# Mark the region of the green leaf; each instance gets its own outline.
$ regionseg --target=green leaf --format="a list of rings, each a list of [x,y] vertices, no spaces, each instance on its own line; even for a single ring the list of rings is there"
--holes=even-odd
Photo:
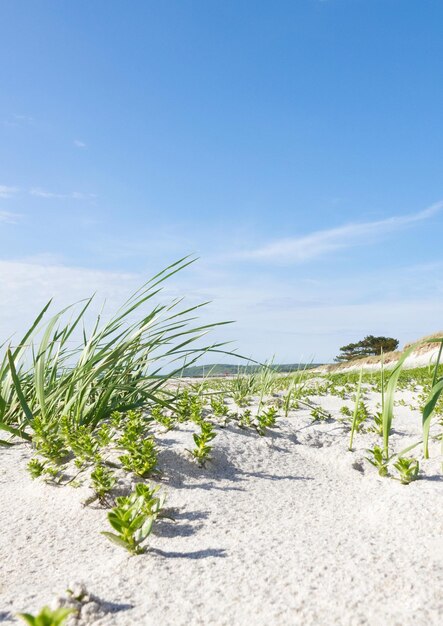
[[[150,516],[145,522],[137,534],[137,543],[139,544],[143,542],[149,535],[151,533],[154,520],[154,516]]]
[[[389,439],[393,417],[394,397],[397,383],[406,358],[421,344],[417,343],[410,346],[403,354],[392,371],[387,384],[386,389],[384,405],[382,414],[383,430],[383,444],[385,457],[388,458],[389,454]]]
[[[423,411],[422,417],[423,433],[424,455],[425,458],[429,458],[429,435],[432,415],[436,405],[443,390],[443,378],[434,384],[429,395]]]
[[[129,543],[113,533],[105,531],[102,531],[101,534],[108,538],[110,541],[119,546],[124,548],[129,551],[132,551],[132,547],[129,544]]]
[[[30,614],[28,613],[17,613],[17,616],[24,620],[27,623],[31,626],[36,626],[36,618]]]

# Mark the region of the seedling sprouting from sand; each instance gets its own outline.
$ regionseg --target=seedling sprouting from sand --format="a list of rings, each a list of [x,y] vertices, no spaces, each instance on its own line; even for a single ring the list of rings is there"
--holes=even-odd
[[[126,454],[119,457],[120,462],[125,470],[130,471],[141,477],[146,477],[153,472],[157,463],[157,449],[154,439],[151,437],[138,442],[134,442],[130,444],[126,444]]]
[[[383,420],[382,413],[380,412],[376,412],[373,416],[373,425],[368,427],[368,432],[373,432],[381,436],[383,433]]]
[[[339,413],[345,414],[346,418],[350,418],[351,424],[351,428],[354,427],[354,432],[361,432],[364,424],[370,416],[369,410],[364,402],[360,401],[356,411],[352,412],[346,407],[342,407]],[[347,409],[346,413],[343,409]]]
[[[94,436],[90,428],[84,425],[76,427],[65,420],[62,426],[62,430],[67,446],[75,454],[77,466],[81,467],[88,462],[97,461],[99,457],[99,442]]]
[[[108,423],[103,422],[100,426],[96,431],[95,435],[98,443],[99,447],[103,448],[110,444],[112,440],[115,433],[114,428]]]
[[[41,609],[38,615],[34,616],[28,613],[18,613],[17,615],[22,619],[30,626],[62,626],[65,622],[67,618],[75,610],[67,608],[59,608],[52,611],[47,605]]]
[[[102,534],[115,544],[126,549],[133,554],[141,554],[144,550],[142,544],[150,534],[152,530],[153,524],[163,505],[164,497],[155,496],[159,488],[151,488],[143,484],[137,484],[135,491],[128,496],[121,496],[116,498],[116,505],[108,514],[109,521],[116,533],[104,531]]]
[[[267,411],[263,411],[257,415],[257,431],[260,436],[264,436],[267,428],[271,428],[275,427],[278,410],[274,407],[269,407]]]
[[[215,437],[214,427],[212,423],[207,421],[202,421],[200,424],[201,434],[194,433],[193,437],[195,444],[195,448],[190,451],[192,455],[202,467],[205,465],[206,461],[210,459],[210,454],[213,446],[208,445]]]
[[[388,475],[388,460],[385,458],[383,449],[379,446],[375,446],[371,449],[366,450],[371,455],[365,458],[370,463],[375,467],[376,467],[380,476],[384,477]]]
[[[310,414],[314,422],[317,421],[325,421],[330,419],[331,415],[327,412],[322,409],[318,406],[316,406],[311,409]]]
[[[161,425],[165,428],[166,432],[173,429],[175,427],[176,421],[172,416],[165,414],[163,409],[161,405],[156,405],[151,408],[150,413],[152,419],[156,422]]]
[[[118,445],[124,449],[128,449],[134,446],[139,440],[143,439],[148,428],[148,424],[140,411],[130,410],[120,423],[123,429],[118,441]]]
[[[419,463],[417,459],[410,457],[398,457],[397,461],[394,464],[394,468],[399,472],[400,478],[401,483],[406,485],[418,478],[419,468]]]
[[[203,404],[199,396],[195,394],[192,394],[186,389],[178,395],[175,406],[175,414],[179,422],[195,421],[195,423],[199,423],[202,418],[202,414]]]
[[[116,484],[116,479],[111,469],[101,464],[97,464],[95,468],[91,473],[92,486],[100,502],[103,503],[106,501],[106,497]]]
[[[59,425],[57,422],[53,423],[45,420],[37,415],[32,422],[32,427],[34,431],[32,439],[33,447],[37,450],[39,454],[55,464],[59,464],[66,460],[69,453],[65,439],[59,430]]]
[[[226,416],[228,411],[228,407],[227,406],[223,400],[213,396],[212,398],[211,396],[210,404],[212,412],[215,417],[222,417]]]
[[[29,461],[27,465],[27,469],[30,474],[32,479],[35,479],[41,476],[45,471],[45,464],[38,459],[34,458]]]
[[[251,426],[252,422],[252,414],[250,409],[245,409],[238,417],[238,424],[240,428],[247,428]]]

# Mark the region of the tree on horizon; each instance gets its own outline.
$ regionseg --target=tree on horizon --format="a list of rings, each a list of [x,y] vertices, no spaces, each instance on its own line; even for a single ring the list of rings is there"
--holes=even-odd
[[[382,351],[385,352],[390,352],[396,350],[400,342],[396,338],[382,336],[376,337],[372,335],[368,335],[362,340],[355,343],[351,343],[340,348],[340,353],[334,360],[338,362],[347,362],[356,359],[372,356],[380,355]]]

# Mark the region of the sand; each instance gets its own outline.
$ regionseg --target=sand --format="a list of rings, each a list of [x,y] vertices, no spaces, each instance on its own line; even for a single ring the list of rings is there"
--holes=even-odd
[[[132,557],[106,540],[99,532],[108,529],[105,508],[81,505],[90,492],[88,488],[55,487],[39,480],[32,481],[25,468],[31,452],[24,444],[0,451],[0,562],[0,622],[16,623],[15,611],[34,611],[64,594],[66,588],[82,582],[91,595],[83,603],[80,618],[69,623],[113,626],[156,625],[333,625],[437,625],[443,622],[443,505],[439,447],[432,445],[432,460],[423,463],[424,478],[407,486],[380,476],[364,459],[364,449],[377,440],[375,434],[357,435],[354,452],[346,451],[349,433],[337,421],[312,425],[308,410],[299,410],[278,421],[279,428],[263,438],[233,426],[218,430],[212,462],[204,470],[196,466],[184,449],[191,446],[193,427],[188,425],[157,437],[161,443],[160,467],[164,472],[161,483],[168,495],[167,504],[177,521],[159,520],[145,555]],[[420,438],[419,412],[398,406],[392,441],[394,447],[403,447]],[[332,397],[312,398],[337,416],[340,405],[353,403]],[[413,399],[411,392],[399,392],[398,398]],[[380,399],[371,393],[367,402],[373,405]]]

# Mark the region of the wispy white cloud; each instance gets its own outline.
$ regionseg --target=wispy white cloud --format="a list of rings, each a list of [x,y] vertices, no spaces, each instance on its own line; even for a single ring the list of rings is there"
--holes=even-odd
[[[0,185],[0,198],[8,199],[9,198],[16,194],[19,190],[18,188],[12,186]]]
[[[84,149],[87,148],[87,144],[80,140],[76,139],[75,139],[73,143],[74,143],[74,146],[80,149]]]
[[[41,188],[32,188],[29,193],[33,196],[41,198],[52,199],[67,199],[86,200],[90,200],[96,198],[97,196],[96,194],[84,193],[75,191],[67,194],[48,191]]]
[[[20,214],[6,211],[0,211],[0,223],[15,224],[17,223],[21,220],[22,216]]]
[[[7,127],[17,127],[33,125],[34,123],[34,118],[30,116],[26,115],[19,115],[15,114],[3,120],[3,125]]]
[[[164,296],[167,300],[185,295],[189,306],[210,299],[212,304],[200,310],[201,323],[233,319],[238,321],[231,326],[222,326],[213,333],[214,340],[235,342],[229,349],[236,348],[240,354],[263,360],[275,354],[278,361],[295,362],[313,357],[317,360],[331,360],[340,346],[369,334],[396,336],[402,343],[439,330],[443,314],[442,262],[437,261],[434,273],[421,266],[372,270],[350,283],[348,277],[318,280],[315,284],[302,278],[294,279],[289,287],[286,280],[277,276],[259,277],[245,281],[245,277],[226,268],[208,266],[202,260],[166,282]],[[20,336],[37,312],[53,296],[54,311],[97,292],[95,313],[99,311],[104,297],[107,302],[106,312],[111,312],[136,288],[160,268],[156,264],[147,275],[66,266],[54,255],[40,255],[13,261],[0,260],[0,302],[7,302],[9,306],[0,308],[0,343],[16,330]]]
[[[443,200],[421,211],[411,214],[392,217],[377,221],[358,223],[352,223],[331,229],[316,231],[308,235],[279,239],[252,250],[236,253],[234,257],[252,260],[261,260],[290,263],[300,263],[320,257],[337,250],[373,241],[377,237],[385,236],[400,229],[428,219],[442,211],[443,207]]]

